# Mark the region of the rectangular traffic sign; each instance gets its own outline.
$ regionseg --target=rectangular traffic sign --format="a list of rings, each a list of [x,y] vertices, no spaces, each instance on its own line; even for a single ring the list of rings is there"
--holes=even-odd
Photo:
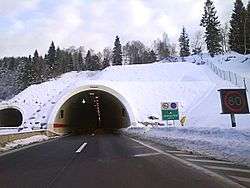
[[[176,110],[162,110],[162,120],[179,120],[179,114],[178,109]]]
[[[179,120],[179,116],[178,103],[176,102],[162,102],[161,104],[162,120]]]

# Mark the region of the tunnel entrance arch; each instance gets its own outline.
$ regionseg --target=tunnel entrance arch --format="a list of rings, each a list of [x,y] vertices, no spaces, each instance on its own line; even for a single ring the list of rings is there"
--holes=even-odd
[[[82,86],[70,92],[59,100],[56,105],[53,109],[50,117],[48,123],[48,129],[57,133],[62,134],[76,130],[81,129],[86,129],[111,128],[117,129],[130,126],[135,124],[135,117],[132,109],[127,100],[119,93],[113,89],[109,87],[101,85],[88,85],[86,86]]]
[[[18,127],[22,125],[23,119],[23,115],[22,111],[18,108],[13,106],[0,106],[0,127]]]

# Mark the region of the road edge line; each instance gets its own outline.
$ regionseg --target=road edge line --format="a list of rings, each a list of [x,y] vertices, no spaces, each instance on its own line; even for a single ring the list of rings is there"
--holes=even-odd
[[[165,152],[159,149],[144,143],[144,142],[138,140],[127,136],[130,140],[132,140],[136,142],[160,153],[166,156],[176,160],[177,161],[185,165],[193,168],[203,172],[211,177],[213,177],[224,183],[226,183],[231,186],[235,188],[235,186],[239,187],[240,188],[246,188],[246,187],[228,178],[218,174],[214,172],[202,167],[185,160],[184,160],[173,155]]]

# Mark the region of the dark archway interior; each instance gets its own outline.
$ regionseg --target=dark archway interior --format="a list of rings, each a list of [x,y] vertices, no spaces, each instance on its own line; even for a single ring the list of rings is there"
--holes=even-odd
[[[19,110],[12,108],[8,108],[6,109],[0,110],[0,127],[17,127],[21,125],[23,120],[22,114]]]
[[[129,117],[127,111],[124,106],[116,97],[109,93],[103,91],[97,90],[89,90],[77,94],[72,97],[67,101],[63,105],[58,113],[59,120],[62,119],[64,123],[71,132],[82,130],[88,131],[92,131],[98,129],[112,130],[117,129],[124,127],[128,127],[130,123]]]

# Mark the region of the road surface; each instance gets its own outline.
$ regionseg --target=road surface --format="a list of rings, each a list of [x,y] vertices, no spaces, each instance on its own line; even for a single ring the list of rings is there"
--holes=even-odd
[[[12,153],[0,157],[0,187],[4,188],[13,187],[22,187],[29,188],[48,187],[59,188],[70,187],[74,188],[78,187],[91,188],[169,188],[223,188],[234,187],[218,179],[192,167],[184,164],[174,159],[155,150],[119,134],[99,134],[97,135],[82,135],[72,136],[56,139],[52,141]]]

